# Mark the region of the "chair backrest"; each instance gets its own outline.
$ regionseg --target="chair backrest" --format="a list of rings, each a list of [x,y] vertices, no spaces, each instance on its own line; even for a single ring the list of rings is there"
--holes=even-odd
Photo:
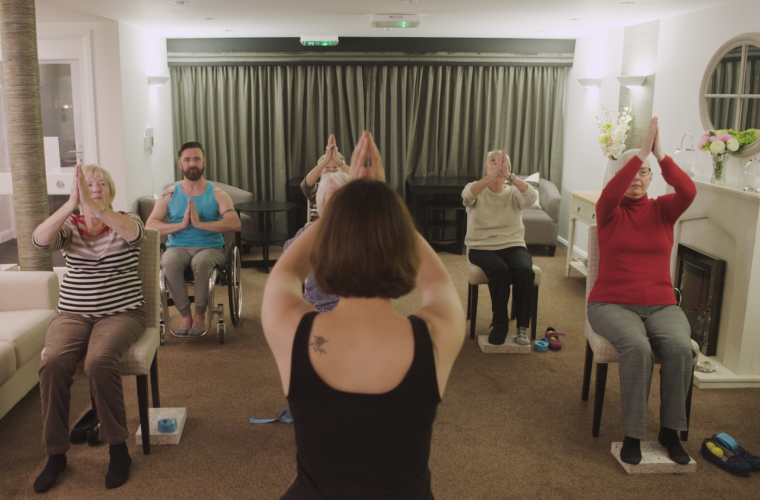
[[[159,250],[160,242],[160,232],[154,229],[146,229],[146,235],[141,247],[137,272],[142,284],[142,293],[146,303],[147,319],[146,327],[153,327],[158,328],[159,324],[159,274],[160,254]]]
[[[599,259],[598,232],[598,226],[595,224],[589,226],[588,235],[587,262],[586,293],[586,300],[588,300],[589,295],[594,285],[598,275]]]

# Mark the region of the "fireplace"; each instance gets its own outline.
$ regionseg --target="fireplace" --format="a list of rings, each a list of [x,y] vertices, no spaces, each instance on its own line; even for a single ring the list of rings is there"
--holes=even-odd
[[[688,320],[691,328],[691,337],[699,344],[701,352],[707,356],[715,356],[717,349],[719,325],[726,267],[726,262],[707,254],[698,251],[684,244],[679,244],[676,259],[675,289],[680,305]]]

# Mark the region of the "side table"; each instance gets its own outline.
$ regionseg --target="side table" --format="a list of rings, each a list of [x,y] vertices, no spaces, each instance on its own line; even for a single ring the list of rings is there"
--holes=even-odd
[[[596,224],[596,219],[595,206],[601,194],[601,191],[570,191],[571,197],[572,195],[568,237],[568,244],[566,266],[566,277],[569,276],[571,267],[576,269],[585,276],[587,276],[587,269],[585,264],[579,260],[572,260],[573,253],[576,219],[588,225]]]
[[[295,203],[276,201],[255,201],[249,202],[238,203],[234,205],[235,209],[240,213],[258,214],[260,233],[254,233],[240,240],[247,242],[261,242],[262,246],[263,260],[246,260],[242,261],[242,267],[264,267],[266,273],[269,273],[269,268],[273,266],[276,261],[270,261],[269,256],[269,246],[271,241],[283,241],[288,239],[288,234],[279,232],[275,233],[271,231],[271,214],[278,212],[286,212],[296,207]]]

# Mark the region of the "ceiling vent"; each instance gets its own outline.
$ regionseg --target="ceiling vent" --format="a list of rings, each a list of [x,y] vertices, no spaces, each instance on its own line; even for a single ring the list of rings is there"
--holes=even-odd
[[[420,25],[421,17],[422,16],[413,14],[371,14],[371,26],[378,28],[414,28]]]

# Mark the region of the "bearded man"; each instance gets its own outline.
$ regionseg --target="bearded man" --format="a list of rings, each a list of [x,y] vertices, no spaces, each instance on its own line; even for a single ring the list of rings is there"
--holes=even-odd
[[[192,267],[195,283],[206,284],[214,267],[225,265],[224,242],[223,233],[241,231],[241,222],[229,195],[203,178],[206,165],[205,151],[199,142],[189,142],[182,145],[178,153],[178,164],[183,174],[183,180],[163,191],[147,221],[146,227],[156,229],[168,238],[161,264],[174,303],[182,317],[181,326],[174,331],[175,335],[201,336],[205,331],[205,315],[208,304],[208,288],[204,286],[195,286],[195,314],[191,312],[190,302],[184,277],[185,268]]]

